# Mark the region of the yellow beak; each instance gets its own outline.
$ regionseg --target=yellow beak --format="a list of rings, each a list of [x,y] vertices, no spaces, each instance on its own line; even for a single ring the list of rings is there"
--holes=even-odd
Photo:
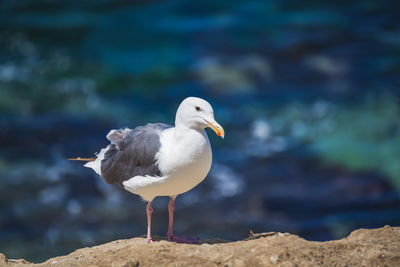
[[[210,121],[205,120],[210,128],[219,136],[222,138],[224,138],[225,135],[223,127],[215,121],[208,122]]]

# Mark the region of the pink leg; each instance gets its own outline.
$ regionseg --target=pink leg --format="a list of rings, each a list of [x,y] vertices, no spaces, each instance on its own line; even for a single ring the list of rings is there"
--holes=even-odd
[[[146,208],[147,216],[148,225],[147,232],[147,243],[149,243],[153,242],[153,240],[151,234],[151,217],[153,210],[151,203],[153,201],[149,201]]]
[[[196,243],[197,241],[197,239],[193,238],[188,238],[178,237],[173,235],[173,217],[175,205],[175,200],[176,196],[174,196],[170,198],[170,201],[168,206],[169,216],[169,225],[167,234],[168,238],[169,241],[173,241],[179,243],[190,243],[188,244]]]
[[[172,241],[173,237],[173,217],[175,205],[175,197],[171,197],[170,200],[168,207],[169,215],[169,225],[167,234],[169,242],[170,241]]]

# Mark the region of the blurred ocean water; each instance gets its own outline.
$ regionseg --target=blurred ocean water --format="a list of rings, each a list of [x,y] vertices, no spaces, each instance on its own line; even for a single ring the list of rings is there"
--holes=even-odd
[[[341,238],[356,228],[400,224],[400,168],[398,163],[400,147],[399,97],[400,75],[400,22],[398,1],[338,1],[322,3],[303,1],[135,1],[92,1],[2,0],[0,4],[0,251],[11,257],[38,261],[76,249],[116,239],[137,236],[145,233],[145,205],[139,198],[115,186],[107,185],[89,170],[65,158],[76,156],[90,156],[106,144],[105,136],[110,128],[133,127],[149,122],[173,123],[176,109],[181,100],[190,95],[204,97],[214,106],[216,118],[226,129],[226,138],[222,141],[209,132],[214,154],[214,164],[209,176],[203,183],[177,199],[176,233],[204,237],[217,237],[235,240],[246,237],[249,231],[289,231],[311,240],[325,240]],[[163,235],[167,227],[167,198],[155,200],[154,233]]]

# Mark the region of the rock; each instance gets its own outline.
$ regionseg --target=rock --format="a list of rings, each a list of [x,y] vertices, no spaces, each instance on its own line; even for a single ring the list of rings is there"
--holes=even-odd
[[[347,237],[340,240],[321,242],[308,241],[291,234],[273,234],[269,233],[261,234],[253,234],[247,239],[242,241],[221,243],[221,240],[202,240],[199,245],[179,244],[162,240],[158,242],[147,244],[145,238],[135,238],[115,241],[94,247],[79,249],[69,255],[52,258],[41,264],[35,264],[20,261],[16,262],[8,260],[4,255],[0,254],[0,265],[17,266],[122,266],[126,267],[147,266],[275,266],[400,266],[400,227],[386,227],[375,229],[360,229],[353,232]]]
[[[16,266],[20,264],[32,264],[24,259],[7,259],[7,258],[4,254],[0,253],[0,266],[4,266],[10,264],[12,264],[12,266]]]
[[[7,263],[8,259],[7,258],[4,254],[0,253],[0,264],[2,265],[6,263]]]

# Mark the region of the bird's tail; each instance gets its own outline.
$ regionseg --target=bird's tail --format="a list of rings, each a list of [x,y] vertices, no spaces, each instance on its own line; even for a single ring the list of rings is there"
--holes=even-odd
[[[68,158],[68,160],[75,161],[85,161],[89,162],[94,161],[97,159],[95,158],[87,158],[78,157],[74,158]]]

